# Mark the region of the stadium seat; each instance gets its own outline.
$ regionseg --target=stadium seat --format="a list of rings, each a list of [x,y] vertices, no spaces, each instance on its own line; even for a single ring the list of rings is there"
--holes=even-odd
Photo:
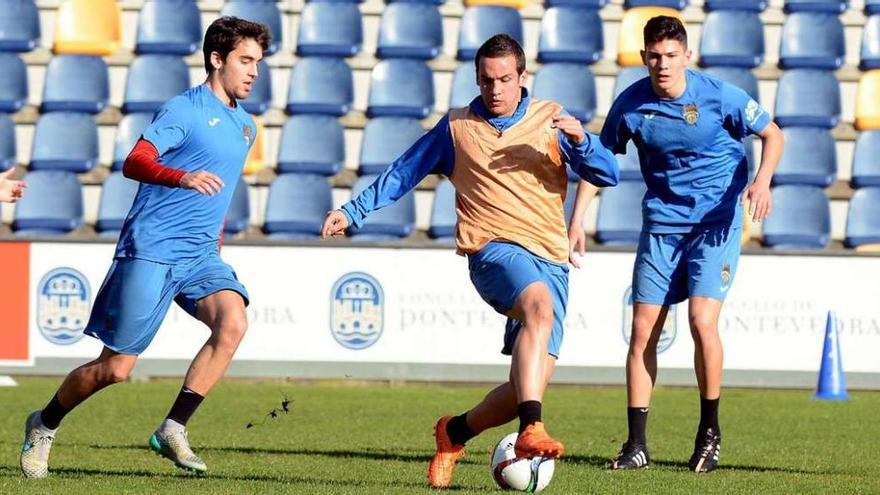
[[[201,47],[203,33],[200,12],[197,4],[191,0],[148,0],[143,4],[138,19],[135,53],[140,54],[167,54],[183,56],[192,54]]]
[[[378,62],[372,70],[368,102],[367,114],[370,118],[382,116],[393,116],[425,118],[432,112],[434,104],[434,93],[433,74],[431,70],[422,60],[391,59]]]
[[[620,169],[620,181],[641,181],[643,178],[640,167],[638,151],[634,142],[631,140],[627,143],[625,155],[615,155]]]
[[[849,208],[846,225],[845,241],[846,247],[855,248],[864,245],[880,243],[880,205],[880,187],[867,187],[855,191],[849,203]]]
[[[463,61],[473,61],[479,47],[488,39],[494,35],[504,33],[510,35],[520,43],[524,43],[522,18],[517,10],[509,7],[493,6],[476,6],[466,8],[461,18],[458,44],[457,59]]]
[[[0,53],[0,74],[4,74],[0,81],[0,112],[14,113],[22,109],[28,101],[28,83],[27,68],[25,62],[17,55],[13,53]]]
[[[837,158],[834,138],[828,129],[812,127],[787,127],[782,130],[785,138],[785,149],[772,180],[773,185],[784,185],[791,184],[810,185],[824,188],[829,186],[836,180],[837,172]]]
[[[756,102],[760,102],[760,96],[757,78],[750,69],[742,67],[724,67],[714,66],[705,68],[703,71],[711,76],[736,86],[742,89],[752,97]]]
[[[860,134],[856,142],[852,165],[851,186],[856,188],[880,186],[880,130],[873,130],[871,131],[865,131]]]
[[[705,0],[704,5],[704,9],[708,12],[719,10],[745,10],[753,12],[762,12],[768,7],[768,0]]]
[[[115,0],[65,0],[59,7],[55,22],[56,27],[54,39],[53,51],[57,54],[110,55],[117,51],[121,43],[121,9]]]
[[[634,246],[638,244],[642,226],[642,200],[646,190],[644,182],[640,180],[622,181],[616,187],[603,189],[599,197],[599,202],[596,229],[596,241],[602,244]]]
[[[315,56],[352,57],[360,51],[363,43],[362,22],[361,14],[356,3],[338,2],[311,2],[304,5],[300,18],[296,52],[300,56]]]
[[[855,127],[859,130],[867,130],[880,129],[880,69],[863,73],[858,84],[855,113]]]
[[[234,191],[232,199],[224,221],[224,234],[233,235],[247,231],[250,221],[250,204],[248,184],[240,177]]]
[[[128,155],[142,135],[145,130],[152,120],[152,113],[141,112],[124,115],[118,125],[114,143],[113,160],[111,164],[111,171],[121,170]]]
[[[28,183],[27,193],[17,202],[12,228],[16,235],[27,236],[54,235],[63,235],[80,227],[83,222],[83,199],[80,181],[74,173],[55,170],[47,171],[31,171],[22,179]]]
[[[63,111],[93,113],[99,113],[106,107],[109,97],[109,73],[107,65],[101,57],[86,55],[57,55],[51,59],[46,70],[45,84],[43,90],[41,112]]]
[[[390,117],[380,117],[369,120],[366,125],[363,134],[359,167],[358,171],[359,175],[366,175],[379,174],[390,164],[400,156],[425,133],[425,132],[418,120],[412,118]]]
[[[567,7],[552,7],[547,10],[542,18],[538,57],[540,63],[564,62],[590,64],[596,63],[602,58],[604,46],[602,22],[597,10],[580,7]]]
[[[392,204],[372,213],[360,228],[349,228],[349,234],[354,241],[378,241],[395,240],[406,237],[414,231],[416,211],[414,191],[410,191]],[[377,178],[376,174],[358,178],[352,187],[352,200]]]
[[[345,154],[344,128],[335,117],[327,115],[294,115],[287,120],[282,128],[277,165],[277,173],[304,173],[331,176],[336,174],[344,168]]]
[[[842,14],[848,8],[849,0],[785,0],[783,9],[786,14],[798,12],[818,12],[831,13],[837,15]]]
[[[596,111],[596,95],[595,78],[589,67],[581,64],[561,63],[552,63],[541,66],[535,77],[533,94],[534,98],[554,101],[562,105],[566,111],[584,124],[592,120]]]
[[[315,113],[342,116],[348,113],[351,109],[353,98],[353,79],[352,70],[343,59],[320,57],[308,57],[299,59],[292,69],[286,111],[291,114],[302,113]]]
[[[829,128],[835,127],[840,119],[841,108],[839,83],[833,72],[816,69],[792,69],[784,72],[778,81],[775,105],[776,122],[781,126],[811,126]]]
[[[120,232],[137,193],[139,186],[138,182],[125,177],[120,170],[110,174],[103,182],[102,187],[96,224],[95,229],[101,237],[110,238],[118,238]]]
[[[450,94],[449,108],[459,108],[468,106],[473,99],[480,95],[479,87],[476,82],[476,70],[473,62],[461,62],[454,72]]]
[[[763,245],[779,249],[813,249],[826,247],[830,240],[830,207],[828,198],[822,188],[800,185],[785,185],[772,188],[773,206],[772,214],[763,223]]]
[[[122,109],[123,113],[146,112],[155,112],[163,103],[191,87],[189,69],[185,62],[182,58],[172,55],[141,55],[134,59],[128,69],[126,81],[125,94]]]
[[[739,10],[722,10],[707,13],[702,26],[702,32],[700,40],[699,61],[701,66],[705,67],[718,66],[752,68],[759,66],[763,62],[765,53],[764,32],[764,26],[757,12]]]
[[[245,174],[255,174],[259,172],[267,166],[266,149],[266,139],[265,132],[262,120],[256,116],[252,116],[256,126],[256,137],[246,158],[242,173]]]
[[[258,64],[258,76],[254,81],[249,96],[244,100],[240,101],[241,105],[248,113],[256,115],[261,115],[267,111],[271,105],[272,95],[272,84],[271,71],[269,65],[262,59]]]
[[[684,19],[679,11],[671,8],[657,7],[636,7],[624,11],[618,31],[618,45],[617,64],[622,67],[644,65],[640,52],[644,49],[643,29],[648,20],[656,16],[664,15],[679,18],[684,24]]]
[[[880,0],[864,0],[864,12],[866,16],[872,16],[870,15],[880,14]]]
[[[864,71],[880,68],[880,14],[869,16],[865,24],[861,43],[860,62],[859,68]]]
[[[19,52],[27,52],[36,49],[41,39],[41,32],[38,8],[34,0],[5,0],[0,11],[0,51]]]
[[[437,7],[429,4],[409,3],[404,2],[389,4],[383,11],[379,31],[376,56],[380,58],[409,58],[425,60],[429,60],[438,56],[442,50],[443,40],[442,17]]]
[[[648,69],[643,65],[638,66],[626,67],[620,68],[615,79],[613,99],[615,99],[626,89],[635,82],[648,76]]]
[[[624,0],[624,9],[629,9],[643,7],[659,7],[670,8],[678,10],[682,10],[687,7],[688,1],[686,0]]]
[[[60,170],[78,173],[86,173],[92,170],[98,162],[99,151],[98,130],[97,124],[89,114],[65,112],[54,112],[41,115],[35,127],[29,170]]]
[[[502,6],[517,9],[521,9],[528,5],[530,0],[464,0],[465,7],[482,6]]]
[[[457,218],[455,200],[455,189],[451,182],[447,179],[443,179],[438,183],[434,193],[428,232],[429,237],[439,242],[450,243],[454,243],[455,237],[455,229]]]
[[[780,46],[779,66],[784,69],[801,68],[813,68],[831,70],[836,70],[843,65],[845,54],[844,30],[843,25],[839,18],[834,14],[810,12],[795,12],[787,16],[783,28]]]
[[[308,174],[281,174],[269,186],[263,231],[271,238],[280,239],[316,239],[320,234],[322,225],[327,213],[333,206],[331,187],[324,176]]]
[[[17,159],[17,150],[15,132],[15,125],[11,118],[6,114],[0,113],[0,171],[5,171],[16,165]]]
[[[234,16],[247,20],[267,25],[271,34],[271,41],[268,50],[264,51],[264,56],[270,56],[276,53],[282,44],[282,38],[283,34],[281,13],[275,1],[271,1],[228,0],[221,11],[221,16]]]
[[[547,8],[558,6],[563,6],[582,7],[594,9],[600,9],[609,4],[609,0],[545,0],[545,4]]]

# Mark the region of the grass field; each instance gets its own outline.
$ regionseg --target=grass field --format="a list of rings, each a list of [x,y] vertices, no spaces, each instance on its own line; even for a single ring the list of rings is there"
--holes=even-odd
[[[480,399],[486,386],[399,385],[351,383],[301,383],[278,381],[226,381],[218,386],[189,424],[191,443],[210,468],[207,476],[182,473],[147,449],[147,440],[175,396],[180,383],[171,381],[122,384],[105,391],[69,415],[59,433],[51,458],[51,476],[45,480],[24,480],[19,471],[18,459],[24,419],[29,411],[42,406],[58,386],[59,379],[22,379],[18,387],[0,389],[0,494],[182,493],[308,493],[331,494],[436,493],[426,485],[426,466],[433,449],[432,426],[441,414],[456,413]],[[723,435],[722,468],[707,475],[693,475],[686,467],[698,414],[697,396],[694,390],[659,388],[650,418],[649,441],[655,464],[640,472],[608,472],[602,465],[616,452],[625,434],[625,390],[621,387],[556,387],[549,391],[544,407],[550,432],[565,442],[568,449],[546,493],[698,493],[801,494],[814,493],[880,493],[877,416],[880,411],[880,393],[853,393],[849,403],[832,403],[812,400],[808,391],[725,390],[721,408]],[[516,428],[513,424],[487,432],[470,442],[467,456],[457,469],[451,493],[498,493],[487,468],[489,451],[503,434]],[[247,430],[248,421],[260,422],[269,409],[281,406],[282,392],[292,399],[291,412]]]

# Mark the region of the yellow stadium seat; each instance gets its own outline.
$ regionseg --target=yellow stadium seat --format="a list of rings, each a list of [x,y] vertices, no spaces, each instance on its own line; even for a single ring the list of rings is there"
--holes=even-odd
[[[625,11],[619,27],[617,65],[622,66],[633,66],[644,65],[640,52],[644,47],[643,28],[649,19],[661,15],[675,17],[685,23],[680,12],[674,9],[661,7],[635,7]]]
[[[121,9],[115,0],[67,0],[59,7],[56,22],[55,39],[53,49],[55,53],[65,54],[110,55],[118,50],[121,40]]]
[[[511,7],[517,9],[521,9],[528,5],[529,0],[465,0],[464,3],[466,7],[488,5]]]
[[[266,149],[263,123],[260,118],[256,116],[252,116],[256,124],[256,139],[248,155],[244,166],[243,173],[249,175],[256,174],[266,167]]]
[[[880,68],[863,73],[858,86],[855,113],[855,127],[859,130],[873,130],[880,129]]]

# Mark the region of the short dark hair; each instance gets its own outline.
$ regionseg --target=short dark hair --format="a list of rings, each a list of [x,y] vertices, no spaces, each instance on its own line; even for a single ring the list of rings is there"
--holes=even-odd
[[[675,40],[680,42],[683,46],[687,47],[687,33],[683,24],[678,18],[669,16],[657,16],[652,18],[646,23],[643,33],[645,46],[654,43],[666,40]]]
[[[268,26],[231,16],[224,16],[215,20],[207,29],[203,44],[203,49],[205,69],[208,74],[212,73],[211,56],[212,52],[217,52],[224,61],[230,52],[234,50],[238,43],[245,39],[253,39],[266,51],[270,45],[271,36]]]
[[[478,50],[474,61],[478,73],[480,58],[500,58],[511,55],[515,57],[517,73],[522,74],[525,70],[525,55],[523,49],[517,40],[508,34],[496,34],[483,43]]]

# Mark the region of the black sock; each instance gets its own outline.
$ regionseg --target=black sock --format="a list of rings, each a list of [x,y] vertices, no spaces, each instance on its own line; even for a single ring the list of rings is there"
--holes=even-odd
[[[201,403],[204,397],[184,386],[179,393],[166,418],[173,420],[182,425],[185,425]]]
[[[629,407],[627,408],[628,428],[628,442],[646,446],[646,430],[649,408]]]
[[[465,443],[476,435],[467,424],[466,417],[467,412],[462,414],[454,417],[446,424],[446,431],[452,443],[456,445],[464,445]]]
[[[718,420],[718,412],[720,397],[715,399],[706,399],[701,396],[700,399],[700,409],[701,411],[700,422],[698,430],[702,432],[706,431],[710,427],[714,429],[716,433],[720,431]]]
[[[71,410],[61,405],[56,394],[44,408],[41,412],[41,421],[43,425],[50,429],[57,429],[63,419]]]
[[[542,409],[542,404],[540,401],[528,400],[530,401],[525,401],[518,404],[518,415],[520,420],[519,433],[521,433],[530,425],[541,421]]]

